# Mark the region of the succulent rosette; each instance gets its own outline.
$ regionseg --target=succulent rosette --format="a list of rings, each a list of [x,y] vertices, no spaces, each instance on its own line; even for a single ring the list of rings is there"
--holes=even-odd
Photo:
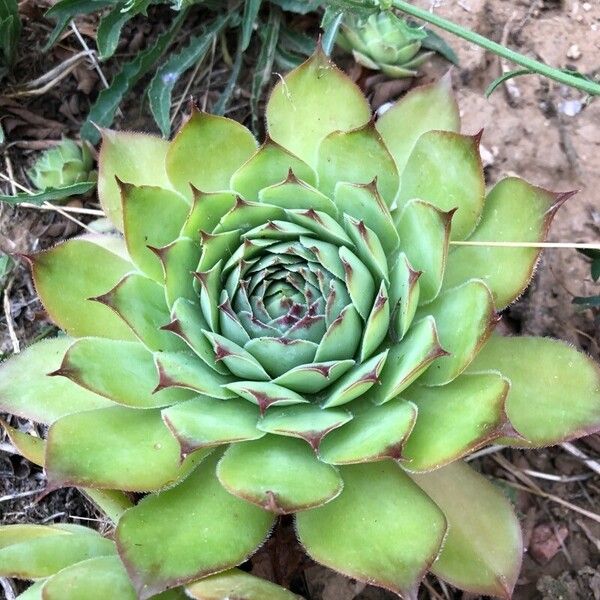
[[[268,137],[261,146],[239,122],[195,111],[171,142],[144,134],[103,131],[98,190],[103,209],[124,236],[84,235],[30,257],[36,288],[49,315],[67,335],[38,343],[4,363],[0,370],[0,409],[51,426],[37,461],[45,464],[49,487],[78,486],[118,514],[113,565],[130,577],[133,597],[146,598],[241,564],[265,541],[278,515],[295,513],[297,536],[311,558],[349,576],[384,587],[412,600],[427,570],[462,589],[509,598],[521,561],[521,533],[510,503],[497,488],[460,459],[491,442],[520,447],[539,447],[571,439],[600,429],[600,372],[589,358],[557,340],[493,335],[499,312],[520,295],[531,277],[540,250],[487,244],[491,242],[538,242],[544,239],[554,213],[569,194],[555,194],[514,177],[502,180],[486,194],[477,136],[460,134],[459,112],[448,79],[413,90],[375,122],[360,90],[319,52],[275,86],[266,109]],[[122,491],[149,493],[125,512]],[[247,597],[276,598],[281,590]],[[247,577],[232,571],[225,578]]]
[[[423,41],[427,36],[427,32],[421,27],[412,26],[389,9],[373,13],[366,18],[350,14],[345,17],[335,42],[347,52],[351,52],[358,63],[370,69],[381,71],[389,77],[398,78],[413,77],[417,75],[419,67],[435,53],[422,50]]]

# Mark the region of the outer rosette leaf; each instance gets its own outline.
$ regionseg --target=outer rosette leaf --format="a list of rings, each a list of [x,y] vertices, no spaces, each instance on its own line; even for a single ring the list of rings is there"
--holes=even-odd
[[[448,520],[448,534],[438,558],[432,566],[432,571],[438,576],[461,589],[474,593],[501,597],[507,600],[511,597],[520,569],[522,554],[522,542],[520,526],[510,503],[497,488],[463,462],[455,462],[445,467],[426,473],[409,475],[439,506]]]
[[[107,236],[92,235],[69,240],[51,249],[39,253],[31,257],[33,279],[42,303],[55,323],[70,335],[77,336],[95,335],[115,339],[131,340],[136,338],[127,325],[107,307],[90,300],[114,287],[117,283],[133,267],[127,259],[121,240]]]
[[[479,149],[480,135],[468,136],[449,131],[428,131],[420,137],[410,155],[402,176],[402,181],[398,198],[398,206],[402,207],[409,200],[419,198],[432,204],[442,211],[457,209],[452,221],[452,239],[463,239],[469,235],[478,223],[483,208],[485,193],[485,186],[483,170]]]
[[[123,516],[117,528],[117,543],[120,554],[140,598],[145,599],[168,588],[228,569],[242,562],[260,546],[269,532],[274,520],[273,515],[226,492],[214,475],[218,454],[204,460],[194,472],[176,486],[157,495],[147,497]]]
[[[102,142],[99,158],[98,193],[100,202],[105,212],[117,229],[123,231],[123,220],[121,198],[117,179],[135,185],[152,185],[167,189],[172,189],[165,168],[165,159],[169,143],[158,137],[140,133],[120,132],[102,129]]]
[[[600,368],[590,358],[561,341],[534,337],[502,337],[494,334],[469,368],[471,372],[491,370],[498,370],[511,382],[511,388],[506,405],[507,416],[517,432],[528,441],[503,438],[502,443],[518,446],[547,446],[591,434],[600,430]]]
[[[351,577],[384,587],[401,595],[408,600],[416,599],[420,581],[438,554],[446,529],[446,521],[441,511],[416,485],[412,485],[407,475],[392,460],[382,462],[341,467],[340,471],[345,485],[339,497],[324,506],[297,514],[296,523],[298,537],[312,558]],[[324,531],[335,532],[335,535],[323,535]]]
[[[72,564],[97,556],[107,556],[115,554],[114,542],[102,537],[94,530],[78,526],[57,524],[50,526],[22,525],[9,525],[0,527],[0,575],[25,579],[35,579],[47,577]]]
[[[39,422],[49,424],[65,415],[77,412],[110,406],[111,402],[105,398],[76,384],[68,379],[60,377],[49,377],[48,375],[60,367],[66,351],[73,342],[71,338],[64,336],[39,342],[0,364],[0,410]],[[22,377],[23,372],[27,373],[27,377]]]
[[[273,90],[266,109],[267,126],[270,137],[312,166],[316,165],[319,144],[326,136],[335,131],[346,131],[365,125],[370,120],[371,112],[367,102],[357,86],[344,74],[333,65],[320,49],[314,55],[287,76],[284,81],[277,84]]]
[[[166,156],[166,169],[168,176],[174,187],[186,195],[190,194],[189,184],[204,192],[214,192],[228,189],[231,176],[256,150],[257,143],[250,131],[235,121],[222,117],[194,111],[188,121],[184,124],[170,144]]]
[[[488,193],[480,223],[468,240],[483,245],[456,247],[448,256],[444,287],[453,287],[471,278],[481,278],[492,291],[498,309],[503,309],[520,295],[528,284],[540,253],[540,249],[523,247],[502,247],[486,246],[485,242],[527,242],[540,242],[545,238],[551,222],[557,210],[573,193],[556,194],[530,184],[521,179],[510,177],[501,181]]]
[[[395,160],[401,178],[410,155],[419,137],[428,131],[435,130],[458,131],[460,127],[460,120],[458,107],[452,91],[450,78],[448,74],[438,82],[430,85],[419,87],[409,93],[391,108],[377,121],[376,126],[388,148]]]
[[[277,585],[237,569],[233,569],[203,579],[187,586],[186,590],[188,597],[198,600],[221,600],[228,598],[239,600],[302,600],[300,597]]]

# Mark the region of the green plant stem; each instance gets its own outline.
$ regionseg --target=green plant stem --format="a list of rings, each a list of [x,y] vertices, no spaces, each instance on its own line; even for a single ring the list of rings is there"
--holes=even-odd
[[[409,15],[427,22],[492,52],[535,73],[545,76],[556,81],[581,90],[591,95],[600,95],[600,84],[562,71],[509,49],[483,36],[436,15],[426,10],[417,7],[403,0],[391,0],[392,6]]]

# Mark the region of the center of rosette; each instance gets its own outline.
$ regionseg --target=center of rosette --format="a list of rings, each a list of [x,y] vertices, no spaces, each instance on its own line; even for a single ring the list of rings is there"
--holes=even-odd
[[[207,264],[205,256],[214,255],[212,249],[227,236],[230,243],[211,268],[195,272],[201,310],[208,326],[203,332],[211,343],[215,360],[224,365],[233,376],[243,379],[228,386],[241,395],[253,381],[250,400],[256,401],[261,389],[273,393],[278,386],[296,394],[289,397],[289,403],[324,400],[327,405],[343,404],[364,391],[363,384],[372,385],[384,363],[385,355],[380,350],[390,328],[389,298],[386,265],[377,264],[377,256],[368,250],[378,240],[361,220],[344,215],[344,228],[324,213],[311,209],[287,209],[281,219],[270,219],[252,228],[238,220],[236,229],[217,231],[203,237],[204,253],[199,265]],[[332,386],[340,382],[345,383],[336,391]]]

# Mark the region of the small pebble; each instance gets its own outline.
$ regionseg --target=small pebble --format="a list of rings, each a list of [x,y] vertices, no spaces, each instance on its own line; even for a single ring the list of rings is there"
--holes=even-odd
[[[569,48],[566,55],[568,59],[577,60],[582,56],[582,53],[579,48],[580,47],[576,44],[572,44]]]
[[[570,117],[575,116],[582,111],[583,106],[582,101],[573,99],[575,100],[565,100],[560,102],[559,107],[560,112]]]
[[[582,9],[587,12],[588,12],[592,9],[592,5],[588,2],[584,2],[582,5]]]

